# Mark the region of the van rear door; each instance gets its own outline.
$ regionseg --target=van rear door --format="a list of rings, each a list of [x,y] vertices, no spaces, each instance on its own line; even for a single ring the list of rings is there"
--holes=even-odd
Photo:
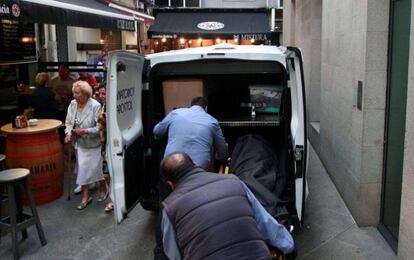
[[[142,118],[142,106],[143,73],[145,61],[144,57],[137,54],[124,51],[109,52],[109,64],[107,80],[107,154],[108,165],[111,176],[111,192],[114,205],[115,220],[120,223],[142,198],[144,193],[145,181],[144,149],[143,144],[144,138]]]
[[[307,129],[306,112],[305,87],[303,72],[303,64],[302,55],[300,49],[292,47],[287,47],[287,57],[286,64],[288,72],[288,86],[291,91],[292,114],[291,125],[291,130],[295,161],[295,193],[297,213],[300,221],[304,222],[305,201],[308,193],[308,189],[306,179],[308,156]]]

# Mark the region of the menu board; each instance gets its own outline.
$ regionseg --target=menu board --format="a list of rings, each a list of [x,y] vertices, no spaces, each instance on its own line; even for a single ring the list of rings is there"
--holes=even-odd
[[[34,25],[33,23],[24,23],[16,21],[8,20],[1,20],[0,27],[0,63],[14,63],[26,61],[36,61],[36,41]]]

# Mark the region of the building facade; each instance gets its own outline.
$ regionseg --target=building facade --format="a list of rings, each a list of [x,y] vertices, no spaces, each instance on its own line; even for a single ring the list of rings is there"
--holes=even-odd
[[[68,57],[68,61],[82,61],[91,63],[104,53],[112,50],[121,49],[128,50],[134,52],[143,52],[144,45],[148,45],[146,36],[146,31],[148,30],[149,24],[142,20],[136,19],[135,26],[136,30],[134,31],[101,29],[77,27],[67,27]],[[125,0],[112,0],[110,1],[103,1],[109,5],[109,6],[121,11],[125,11],[126,14],[130,14],[136,16],[131,12],[139,12],[144,15],[150,12],[151,8],[151,4],[145,1]]]
[[[409,259],[414,252],[414,209],[413,205],[414,197],[414,171],[412,166],[414,159],[413,141],[414,133],[411,129],[414,121],[414,94],[413,90],[414,82],[414,37],[413,3],[409,0],[392,1],[388,0],[286,0],[284,4],[284,44],[297,46],[302,49],[305,61],[305,78],[307,94],[309,118],[309,136],[310,140],[359,226],[377,226],[381,232],[401,259]]]
[[[156,18],[156,22],[154,26],[150,27],[148,36],[153,39],[151,48],[156,52],[181,48],[207,46],[224,42],[234,44],[280,44],[283,24],[283,0],[277,0],[270,1],[262,0],[255,1],[237,0],[232,1],[220,0],[210,1],[204,0],[154,0],[154,15]],[[209,29],[201,27],[208,24]],[[220,26],[216,28],[212,27]]]
[[[0,16],[0,78],[2,83],[0,87],[0,106],[8,108],[7,112],[2,112],[0,116],[0,123],[10,122],[11,116],[21,112],[17,109],[19,92],[15,90],[17,85],[33,86],[36,73],[40,70],[46,70],[52,72],[57,70],[56,66],[47,66],[42,62],[78,62],[78,64],[96,64],[102,53],[116,49],[125,49],[141,53],[140,45],[142,32],[141,28],[154,22],[153,17],[147,14],[148,9],[142,1],[126,0],[119,1],[101,0],[85,1],[81,0],[61,1],[16,1],[0,0],[1,9]],[[91,72],[100,69],[83,66],[77,68],[78,72],[87,68]]]

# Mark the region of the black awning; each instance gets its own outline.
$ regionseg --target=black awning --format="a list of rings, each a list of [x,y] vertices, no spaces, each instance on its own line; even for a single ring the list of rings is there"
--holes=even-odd
[[[135,31],[135,22],[133,17],[122,12],[109,7],[106,3],[100,2],[96,0],[16,0],[7,1],[5,0],[0,0],[0,3],[6,3],[9,7],[10,12],[7,16],[0,13],[0,18],[7,19],[12,19],[27,22],[50,24],[64,24],[69,26],[73,26],[95,28],[103,28]],[[14,15],[18,13],[20,15]]]
[[[196,38],[213,39],[215,38],[248,40],[252,39],[259,40],[266,40],[270,39],[271,35],[268,16],[264,10],[247,10],[243,11],[227,9],[228,10],[208,9],[192,9],[183,11],[160,10],[156,11],[155,20],[155,24],[149,27],[148,38],[177,38],[181,37],[190,38]]]

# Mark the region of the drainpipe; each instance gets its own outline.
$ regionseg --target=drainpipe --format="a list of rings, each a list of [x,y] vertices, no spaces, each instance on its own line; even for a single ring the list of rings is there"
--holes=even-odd
[[[42,50],[42,51],[44,55],[45,61],[49,61],[48,46],[49,48],[49,32],[48,25],[46,24],[43,25],[44,39],[44,44]]]
[[[36,53],[36,58],[39,59],[40,59],[41,55],[40,37],[39,34],[39,24],[37,23],[34,24],[35,28],[35,37],[36,41],[35,39]]]
[[[57,56],[57,51],[56,32],[56,26],[54,25],[49,25],[48,28],[49,37],[48,46],[48,61],[55,62],[57,62],[58,61]]]

